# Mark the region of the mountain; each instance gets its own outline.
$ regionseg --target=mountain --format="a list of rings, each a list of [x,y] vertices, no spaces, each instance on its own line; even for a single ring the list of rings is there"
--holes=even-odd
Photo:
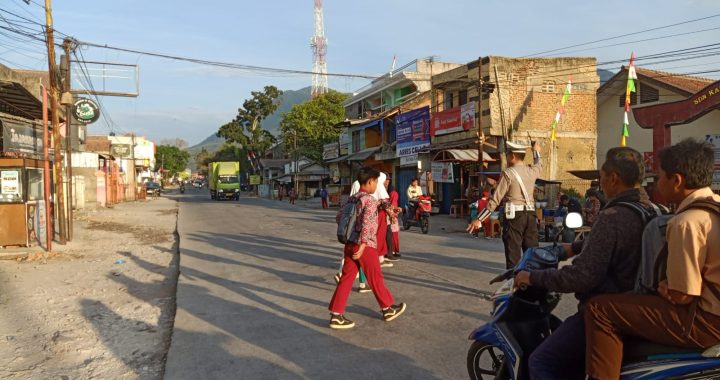
[[[299,90],[290,90],[284,91],[279,100],[280,104],[277,110],[260,123],[263,128],[269,131],[274,135],[278,134],[282,114],[289,112],[294,105],[306,102],[311,99],[311,87],[306,87]],[[188,151],[192,157],[204,148],[212,153],[220,149],[225,142],[225,139],[212,134],[201,142],[189,148]],[[190,163],[194,166],[194,162]]]
[[[600,79],[600,85],[602,85],[605,83],[615,75],[615,73],[609,70],[603,69],[597,69],[597,72]]]

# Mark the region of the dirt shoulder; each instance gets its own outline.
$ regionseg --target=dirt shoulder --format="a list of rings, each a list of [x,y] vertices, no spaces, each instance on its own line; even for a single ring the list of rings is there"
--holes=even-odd
[[[158,379],[162,377],[173,324],[178,268],[176,229],[178,205],[174,200],[162,198],[153,201],[121,204],[111,209],[102,209],[95,212],[82,212],[76,215],[74,241],[47,257],[31,256],[31,260],[15,261],[0,261],[0,356],[0,379]]]

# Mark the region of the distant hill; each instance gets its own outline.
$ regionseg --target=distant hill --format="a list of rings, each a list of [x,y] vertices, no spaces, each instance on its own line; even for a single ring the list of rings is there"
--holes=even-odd
[[[281,119],[281,115],[290,111],[293,106],[310,100],[311,95],[311,87],[307,87],[299,90],[286,90],[280,98],[280,104],[276,112],[272,114],[261,123],[262,127],[270,132],[274,135],[277,135],[279,131],[279,126]],[[225,139],[217,136],[213,133],[201,142],[189,148],[188,151],[193,157],[204,148],[211,153],[220,149],[225,142]],[[191,162],[190,168],[194,170],[194,162]]]
[[[600,85],[604,84],[605,83],[615,75],[616,73],[609,70],[603,69],[597,69],[597,72],[600,79]]]

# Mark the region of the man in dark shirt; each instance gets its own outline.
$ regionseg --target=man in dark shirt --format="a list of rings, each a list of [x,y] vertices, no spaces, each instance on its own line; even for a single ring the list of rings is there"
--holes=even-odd
[[[653,207],[641,185],[644,175],[644,165],[642,157],[637,151],[626,147],[618,147],[608,151],[605,162],[600,171],[602,188],[610,200],[608,204],[600,213],[587,239],[565,246],[565,252],[568,258],[577,255],[572,263],[559,269],[520,271],[514,280],[517,287],[523,284],[542,287],[556,292],[567,293],[573,292],[579,301],[578,312],[569,318],[531,354],[529,363],[531,379],[584,379],[584,355],[585,341],[584,306],[593,295],[625,292],[633,289],[641,254],[641,239],[628,239],[627,236],[641,236],[644,226],[643,218],[631,206],[618,204],[624,202],[638,204],[650,214]]]

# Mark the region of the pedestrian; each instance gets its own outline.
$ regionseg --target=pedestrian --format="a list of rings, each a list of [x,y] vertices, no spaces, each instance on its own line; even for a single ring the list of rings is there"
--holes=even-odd
[[[328,193],[325,187],[322,187],[320,190],[319,194],[321,199],[322,208],[325,209],[326,209],[329,207],[328,202]]]
[[[281,201],[282,201],[284,196],[285,196],[285,188],[282,184],[279,188],[278,193],[278,200]]]
[[[399,202],[399,195],[393,184],[389,184],[388,189],[391,206],[395,210],[395,215],[389,219],[388,233],[387,234],[388,256],[391,260],[395,261],[400,259],[399,236],[400,227],[399,222],[399,215],[402,211],[398,204]]]
[[[586,306],[591,298],[598,295],[631,291],[634,287],[641,258],[641,239],[628,239],[627,236],[641,236],[646,222],[654,213],[653,206],[641,185],[644,175],[644,165],[641,153],[627,147],[617,147],[608,151],[600,172],[601,181],[611,200],[601,213],[586,240],[564,245],[563,261],[575,257],[569,264],[556,269],[521,271],[516,274],[514,282],[517,286],[530,285],[560,293],[574,293],[579,302],[577,312],[569,317],[531,353],[528,362],[530,379],[584,379],[585,316]],[[642,215],[627,204],[633,204],[640,210],[644,210]]]
[[[597,190],[589,189],[587,193],[587,199],[586,204],[584,209],[585,213],[585,224],[588,226],[592,226],[597,219],[600,211],[602,207]]]
[[[361,268],[356,276],[359,280],[358,293],[366,293],[372,291],[368,285],[367,287],[367,280],[365,274]],[[350,195],[349,193],[350,199],[356,195],[360,192],[361,185],[356,179],[351,186]],[[340,279],[343,274],[343,269],[345,262],[345,256],[341,260],[340,267],[338,273],[333,277],[337,285],[340,281]],[[340,206],[341,211],[344,205],[344,204]]]
[[[329,327],[333,329],[348,329],[354,327],[355,323],[344,316],[346,306],[355,276],[361,267],[367,275],[369,284],[381,309],[383,319],[387,322],[392,321],[403,313],[406,309],[406,303],[394,304],[393,297],[386,287],[378,259],[377,247],[378,211],[378,202],[371,194],[375,193],[379,184],[380,172],[373,168],[365,167],[358,172],[358,181],[360,185],[360,190],[355,196],[359,208],[356,228],[360,231],[356,242],[349,242],[345,245],[344,252],[345,258],[341,276],[329,305],[331,316]]]
[[[295,204],[296,196],[296,192],[294,188],[290,188],[289,193],[288,191],[289,203],[294,205]]]
[[[699,349],[705,349],[720,344],[720,246],[720,216],[711,210],[720,205],[720,197],[712,192],[714,151],[710,144],[689,139],[660,151],[659,156],[660,168],[657,179],[657,190],[666,202],[678,205],[676,214],[667,222],[665,233],[667,244],[666,269],[654,295],[616,294],[599,296],[590,300],[585,314],[586,352],[586,373],[593,379],[616,379],[620,377],[624,342],[626,338],[637,337],[663,345]],[[624,230],[620,236],[638,237]],[[693,207],[696,202],[707,202],[700,208]]]
[[[477,219],[468,225],[467,231],[472,233],[481,228],[482,222],[487,219],[503,200],[505,201],[505,217],[502,236],[505,250],[506,269],[514,268],[527,248],[538,246],[537,216],[535,212],[533,194],[527,190],[532,189],[542,170],[542,162],[540,158],[540,145],[536,143],[532,144],[534,159],[534,163],[531,167],[524,164],[525,154],[528,147],[514,143],[508,142],[507,161],[510,167],[503,172],[495,192],[484,209],[480,211]]]

